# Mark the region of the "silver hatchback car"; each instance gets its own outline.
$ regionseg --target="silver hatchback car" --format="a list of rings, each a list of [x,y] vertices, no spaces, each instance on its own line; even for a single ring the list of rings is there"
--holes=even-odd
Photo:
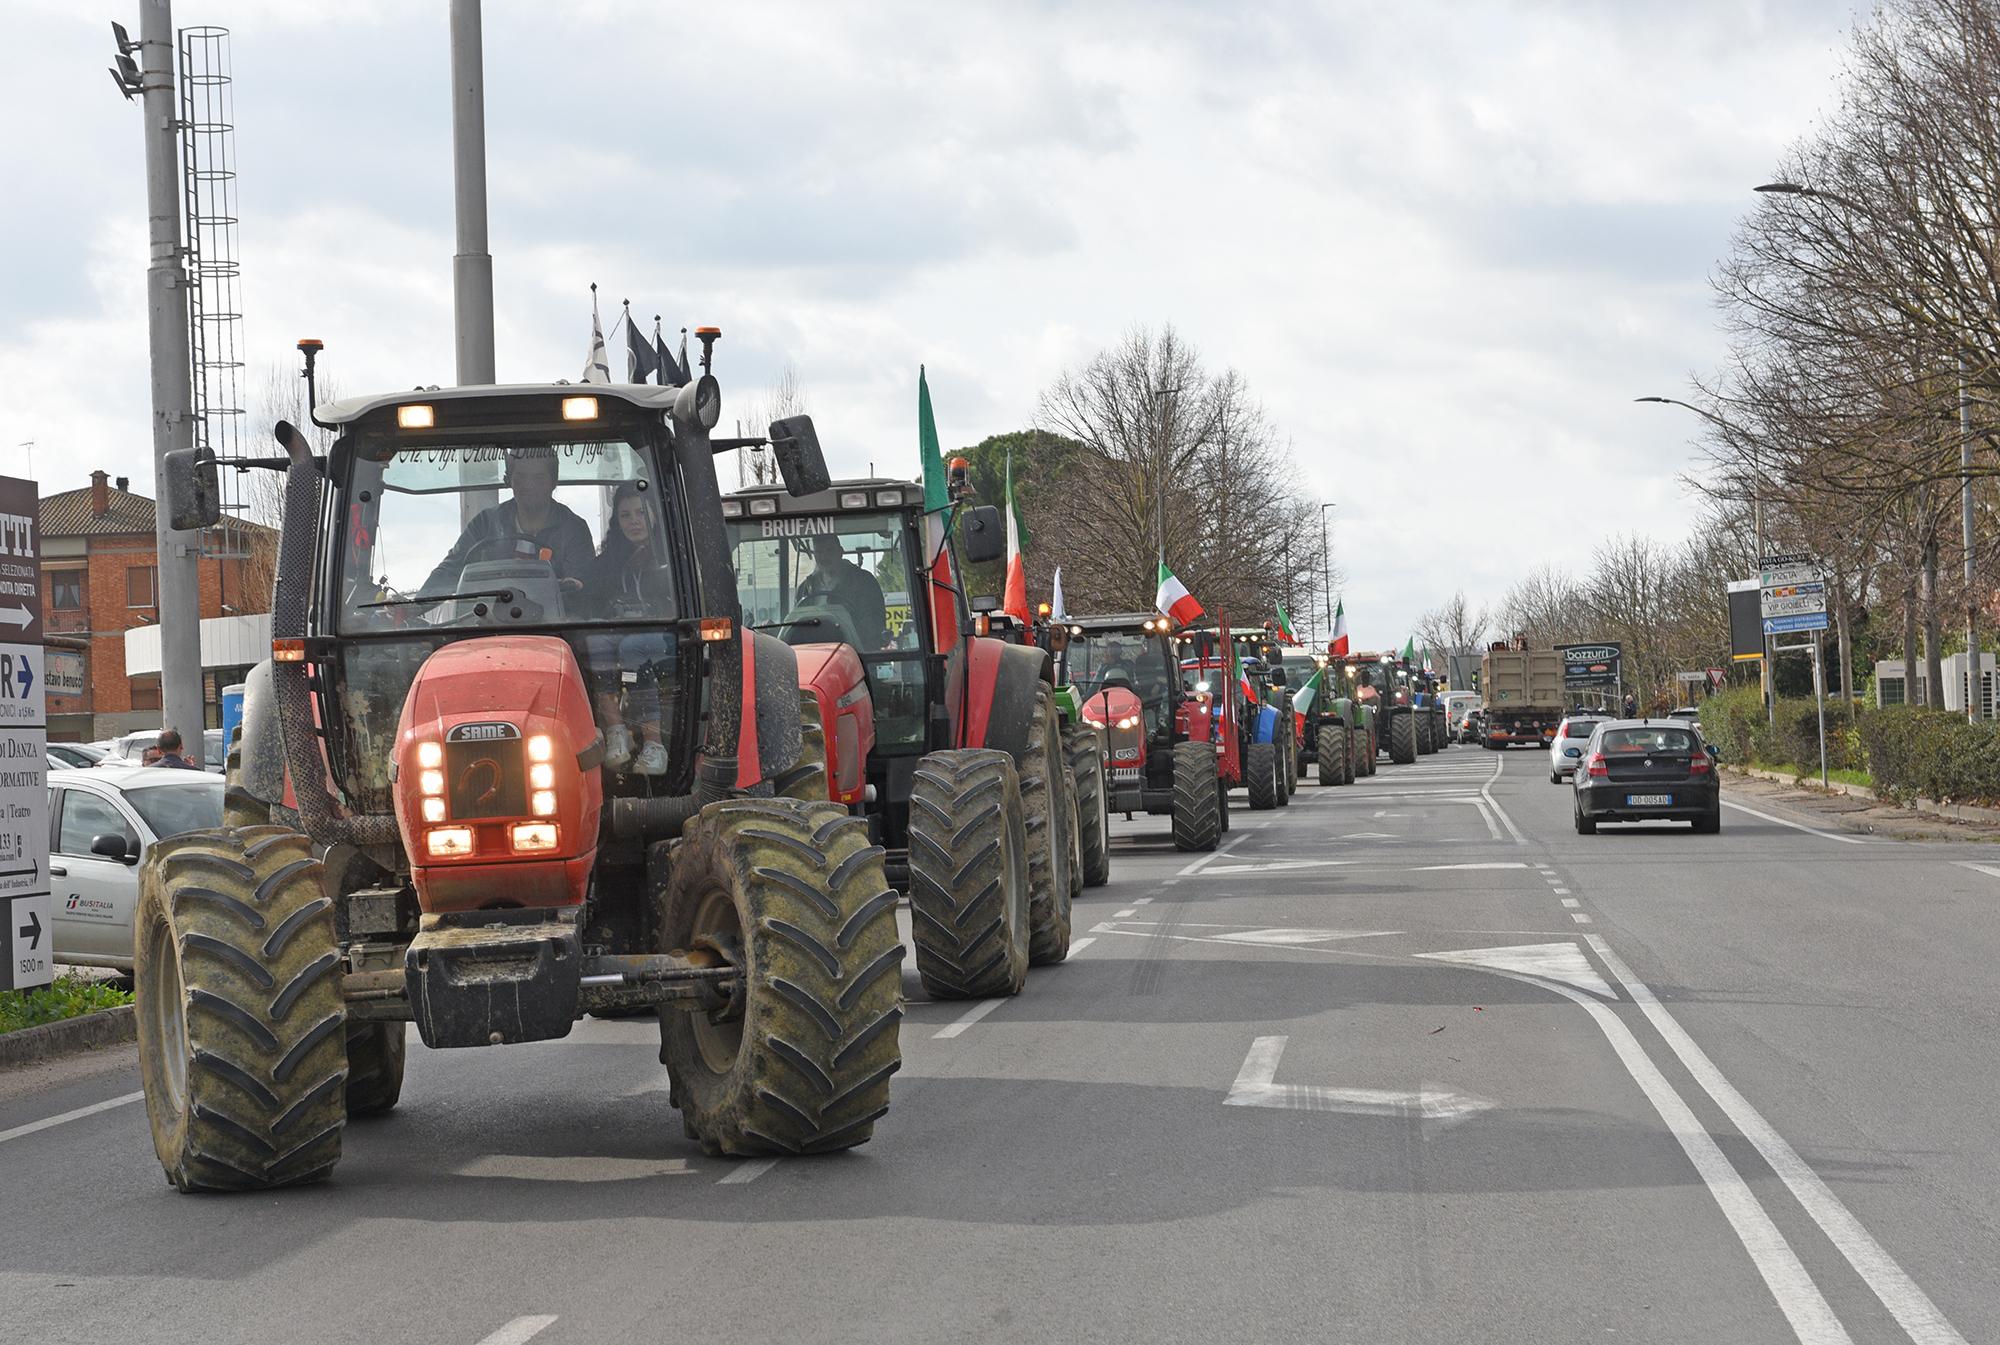
[[[1559,784],[1572,777],[1577,769],[1585,747],[1597,726],[1605,722],[1609,717],[1601,714],[1580,714],[1565,717],[1558,726],[1550,748],[1551,782]]]

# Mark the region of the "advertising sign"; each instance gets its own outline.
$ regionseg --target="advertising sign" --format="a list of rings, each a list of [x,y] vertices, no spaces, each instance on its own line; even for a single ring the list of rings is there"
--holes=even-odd
[[[80,650],[44,648],[44,691],[49,696],[82,696],[86,685],[85,658]]]
[[[1622,644],[1613,642],[1556,646],[1563,662],[1565,691],[1618,686],[1621,682]]]
[[[45,672],[43,667],[37,490],[34,482],[0,476],[0,916],[0,989],[18,989],[48,984],[53,974],[46,770]]]

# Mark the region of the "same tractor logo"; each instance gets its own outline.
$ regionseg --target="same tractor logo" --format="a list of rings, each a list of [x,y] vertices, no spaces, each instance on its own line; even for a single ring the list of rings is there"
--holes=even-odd
[[[445,741],[454,743],[467,742],[489,742],[516,739],[520,738],[520,730],[513,724],[505,722],[472,722],[457,725],[448,731]]]

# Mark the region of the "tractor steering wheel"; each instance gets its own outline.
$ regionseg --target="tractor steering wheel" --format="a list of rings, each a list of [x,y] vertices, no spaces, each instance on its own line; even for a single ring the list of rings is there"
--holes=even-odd
[[[462,565],[469,565],[481,557],[482,552],[503,543],[516,544],[526,542],[536,556],[540,556],[541,543],[529,535],[516,532],[482,539],[474,544],[467,552]]]

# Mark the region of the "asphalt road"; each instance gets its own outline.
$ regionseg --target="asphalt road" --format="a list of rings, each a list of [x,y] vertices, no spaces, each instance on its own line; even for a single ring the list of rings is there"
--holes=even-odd
[[[1173,851],[1164,819],[1115,820],[1114,883],[1085,895],[1070,963],[1035,972],[1023,997],[974,1005],[920,1002],[914,979],[892,1109],[868,1147],[830,1159],[743,1163],[708,1159],[682,1138],[646,1024],[590,1021],[561,1044],[413,1055],[401,1108],[350,1128],[343,1165],[324,1186],[248,1197],[180,1197],[165,1185],[149,1145],[130,1051],[0,1081],[0,1338],[42,1342],[714,1341],[1937,1342],[2000,1340],[2000,1009],[2000,854],[1987,847],[1845,838],[1764,805],[1727,808],[1720,837],[1647,826],[1578,837],[1543,754],[1457,748],[1341,789],[1306,784],[1285,811],[1237,811],[1222,851],[1197,858]]]

